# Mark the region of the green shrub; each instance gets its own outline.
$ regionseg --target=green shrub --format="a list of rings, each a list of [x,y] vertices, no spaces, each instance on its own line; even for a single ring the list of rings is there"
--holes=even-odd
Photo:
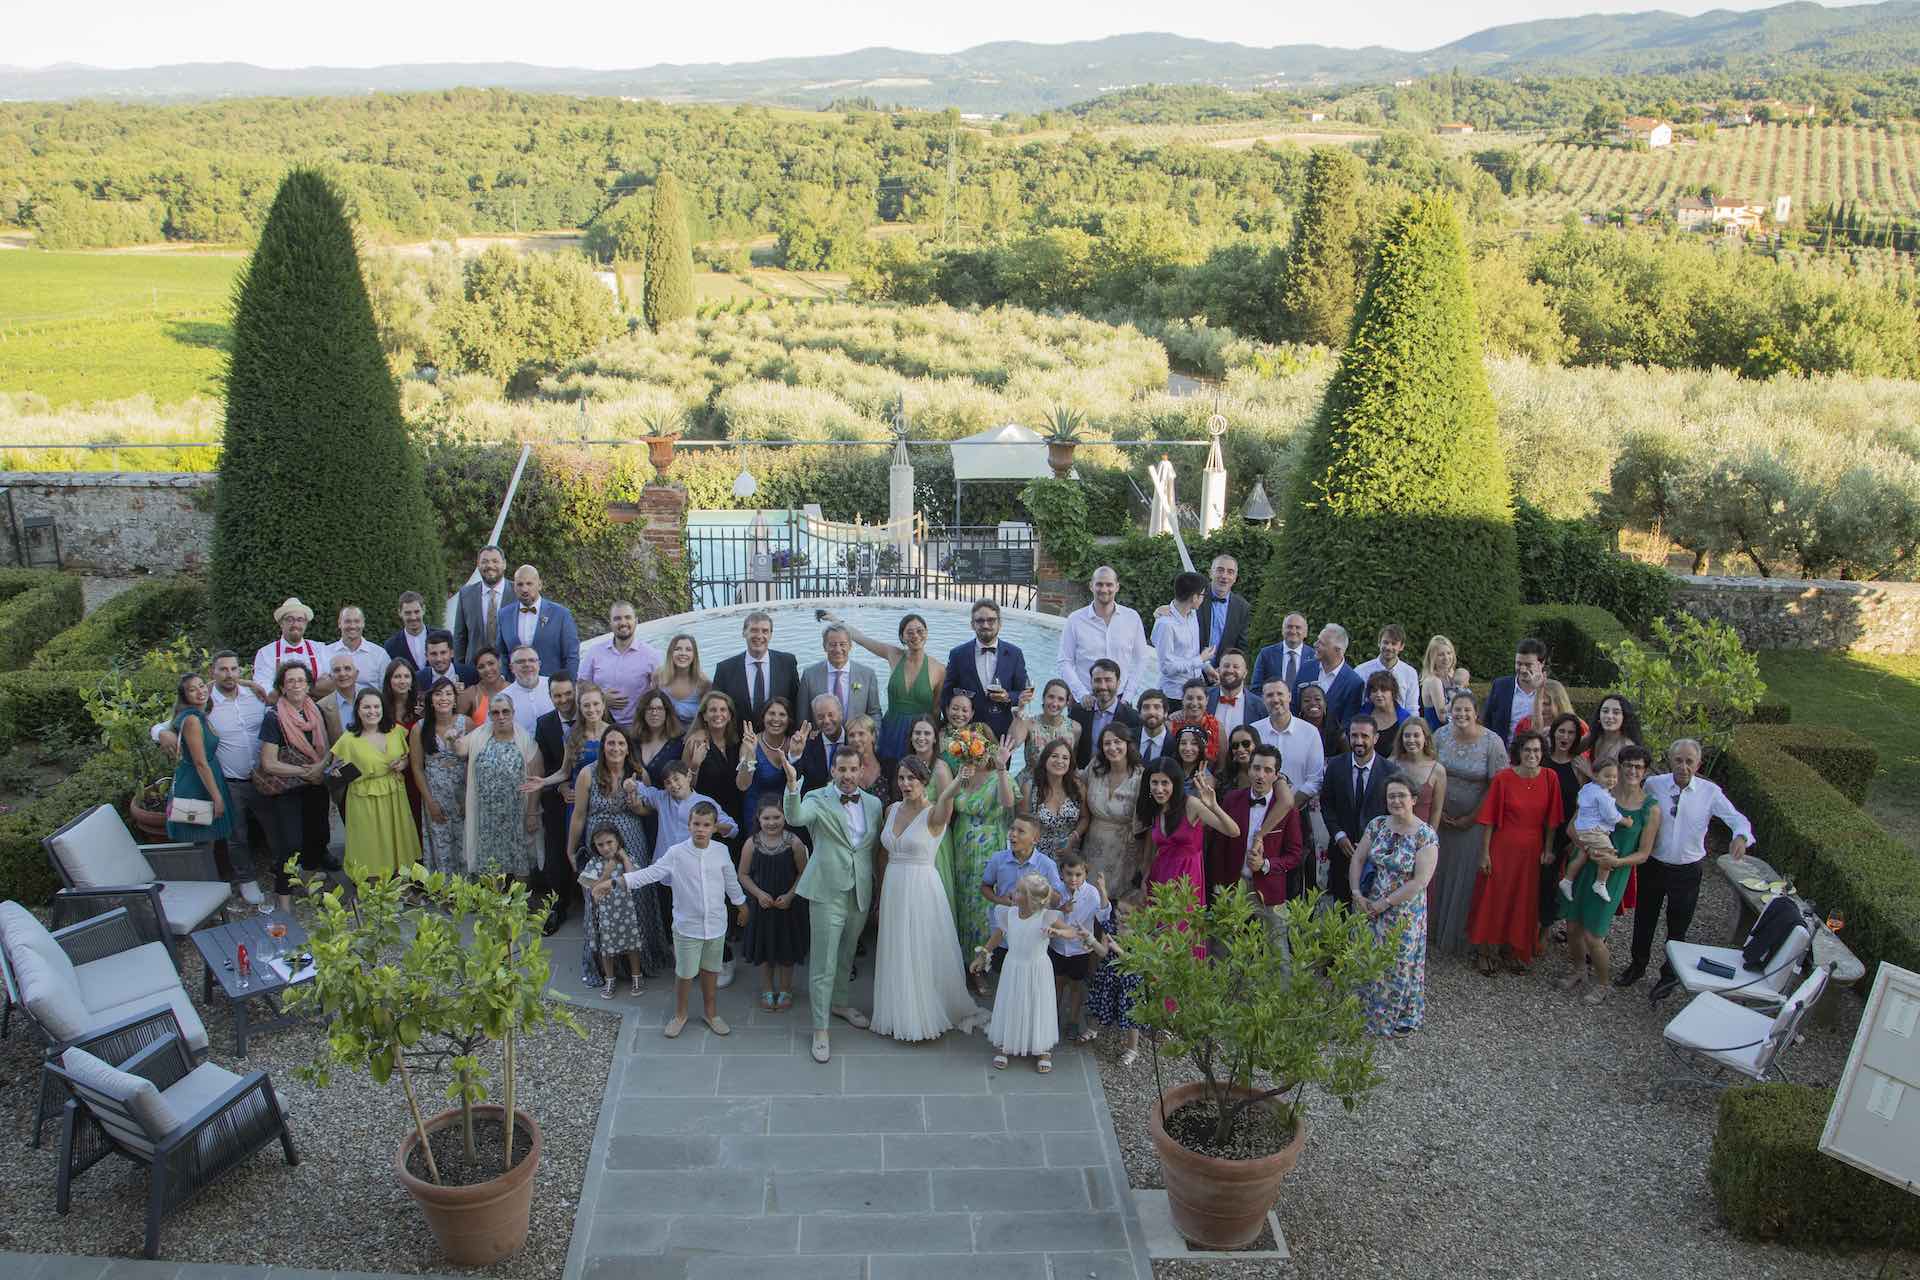
[[[1528,604],[1592,605],[1607,611],[1637,634],[1645,635],[1653,619],[1671,611],[1674,579],[1664,568],[1639,562],[1615,552],[1605,531],[1591,520],[1553,518],[1523,497],[1515,496],[1514,519],[1522,601]]]
[[[47,901],[60,884],[49,865],[41,840],[67,822],[98,803],[122,807],[130,794],[119,772],[103,756],[96,756],[83,764],[46,793],[0,816],[0,899],[12,899],[31,906]]]
[[[0,673],[0,753],[25,740],[62,744],[98,744],[99,732],[84,703],[81,691],[98,683],[105,673],[104,669],[51,671],[35,670]],[[128,675],[139,688],[172,693],[177,675],[164,672],[133,672]]]
[[[1253,631],[1260,637],[1278,636],[1285,612],[1295,608],[1314,619],[1338,618],[1355,637],[1372,637],[1388,622],[1400,623],[1412,638],[1446,633],[1468,665],[1481,670],[1509,658],[1519,593],[1510,487],[1495,428],[1495,411],[1484,372],[1464,246],[1453,205],[1442,196],[1422,196],[1410,201],[1382,235],[1349,343],[1328,391],[1284,510],[1286,550],[1261,597]]]
[[[204,632],[208,589],[203,581],[186,578],[163,578],[141,583],[106,602],[76,625],[55,636],[33,661],[35,670],[98,670],[166,643],[181,634],[196,635]]]
[[[1853,797],[1863,796],[1877,760],[1871,747],[1844,728],[1749,724],[1737,728],[1717,772],[1730,797],[1753,824],[1757,851],[1815,901],[1847,913],[1847,944],[1871,966],[1879,961],[1920,969],[1920,884],[1913,878],[1914,852],[1861,810]]]
[[[16,671],[26,666],[44,646],[63,631],[81,620],[83,601],[80,579],[70,574],[46,575],[39,585],[14,595],[0,606],[0,671]]]
[[[1354,315],[1363,267],[1359,192],[1366,175],[1356,155],[1340,147],[1314,147],[1308,157],[1304,196],[1298,212],[1279,290],[1281,326],[1289,336],[1301,342],[1337,346],[1346,342]]]
[[[9,568],[0,570],[0,602],[5,602],[24,592],[43,586],[59,575],[55,571],[39,569]]]
[[[1819,1152],[1818,1145],[1836,1091],[1784,1082],[1729,1088],[1720,1097],[1708,1177],[1721,1213],[1738,1235],[1754,1239],[1857,1250],[1882,1246],[1896,1233],[1910,1243],[1920,1232],[1920,1199],[1864,1171]]]
[[[359,266],[354,232],[337,192],[320,173],[299,169],[283,181],[256,248],[237,285],[211,563],[211,617],[213,634],[230,644],[264,633],[279,602],[296,594],[324,620],[349,603],[380,609],[408,589],[441,599],[445,578],[416,452],[408,436],[395,383],[386,363]]]
[[[656,181],[645,253],[643,312],[647,325],[656,331],[691,314],[693,305],[692,264],[688,232],[678,180],[670,170],[662,170]]]
[[[1548,645],[1550,675],[1567,685],[1612,686],[1620,677],[1619,669],[1602,647],[1629,638],[1626,629],[1605,609],[1585,605],[1527,604],[1518,609],[1520,635],[1539,638]]]

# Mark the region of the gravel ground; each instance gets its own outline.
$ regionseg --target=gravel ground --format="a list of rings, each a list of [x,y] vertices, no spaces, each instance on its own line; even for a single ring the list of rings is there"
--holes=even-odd
[[[1380,1047],[1386,1082],[1351,1116],[1323,1097],[1308,1096],[1308,1145],[1277,1206],[1294,1261],[1155,1262],[1156,1280],[1268,1280],[1272,1277],[1600,1278],[1673,1276],[1696,1280],[1778,1280],[1873,1276],[1881,1250],[1843,1257],[1742,1241],[1721,1225],[1705,1172],[1714,1129],[1714,1094],[1681,1086],[1655,1101],[1650,1088],[1673,1070],[1659,1033],[1685,1000],[1684,991],[1654,1010],[1646,998],[1648,981],[1594,1009],[1552,987],[1568,971],[1563,950],[1537,962],[1533,976],[1483,978],[1460,959],[1430,962],[1426,1030]],[[1109,1032],[1094,1046],[1133,1187],[1164,1185],[1144,1122],[1154,1089],[1150,1053],[1129,1069],[1119,1065],[1120,1038]],[[1785,1060],[1795,1081],[1835,1084],[1858,1024],[1862,1000],[1846,991],[1838,1029],[1814,1028]],[[1736,905],[1732,889],[1710,871],[1692,936],[1716,941],[1730,934]],[[1920,1253],[1902,1250],[1885,1275],[1920,1278]],[[1610,939],[1614,956],[1626,956],[1631,920],[1623,915]],[[1169,1080],[1194,1077],[1163,1062]]]
[[[161,1255],[170,1260],[356,1271],[467,1274],[442,1261],[424,1218],[395,1179],[391,1154],[410,1121],[398,1082],[382,1088],[363,1075],[337,1073],[330,1088],[321,1091],[298,1080],[294,1068],[316,1059],[324,1041],[314,1023],[251,1036],[247,1060],[236,1059],[225,1002],[214,1013],[200,1006],[213,1038],[211,1060],[236,1072],[267,1070],[288,1112],[302,1164],[288,1168],[277,1145],[265,1149],[164,1222]],[[40,1151],[27,1148],[38,1075],[38,1048],[17,1023],[0,1048],[0,1118],[9,1156],[0,1163],[0,1250],[135,1258],[143,1241],[145,1171],[116,1156],[96,1165],[75,1182],[75,1211],[63,1219],[54,1212],[56,1126]],[[620,1024],[618,1019],[587,1008],[579,1014],[586,1040],[556,1028],[518,1045],[517,1100],[543,1127],[543,1148],[528,1244],[520,1254],[480,1274],[511,1280],[556,1280],[562,1273],[587,1160]],[[421,1082],[423,1105],[437,1112],[447,1075]],[[187,946],[184,977],[198,1004],[202,966]]]

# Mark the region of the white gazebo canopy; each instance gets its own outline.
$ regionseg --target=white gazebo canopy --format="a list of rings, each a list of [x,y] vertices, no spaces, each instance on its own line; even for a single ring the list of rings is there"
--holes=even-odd
[[[1044,437],[1029,428],[1010,423],[950,442],[955,480],[1023,480],[1051,477]]]

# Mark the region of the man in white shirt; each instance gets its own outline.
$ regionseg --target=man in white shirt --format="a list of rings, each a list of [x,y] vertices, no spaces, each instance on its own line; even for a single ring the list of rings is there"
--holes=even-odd
[[[1085,707],[1092,707],[1091,666],[1097,659],[1108,658],[1121,667],[1122,700],[1132,700],[1148,677],[1149,653],[1143,622],[1136,611],[1117,602],[1118,578],[1114,568],[1104,565],[1095,570],[1088,583],[1093,602],[1069,615],[1059,645],[1058,674],[1067,684],[1075,701]]]
[[[1410,715],[1419,715],[1419,700],[1420,677],[1415,668],[1400,659],[1406,644],[1404,630],[1397,624],[1389,624],[1381,630],[1378,640],[1378,656],[1358,666],[1355,670],[1363,683],[1376,671],[1388,671],[1396,681],[1398,703]]]
[[[514,649],[511,658],[512,680],[497,696],[513,702],[516,725],[530,735],[534,734],[540,717],[555,709],[548,687],[548,679],[540,674],[541,665],[539,655],[531,646],[523,645]]]
[[[1223,654],[1217,662],[1218,683],[1209,693],[1209,712],[1218,720],[1223,742],[1235,729],[1256,723],[1266,715],[1264,704],[1246,687],[1247,659],[1243,653],[1236,650]]]
[[[1197,677],[1205,679],[1217,674],[1211,664],[1213,649],[1201,647],[1196,613],[1207,590],[1207,580],[1196,572],[1183,572],[1175,577],[1169,613],[1156,620],[1152,641],[1158,661],[1160,689],[1170,701],[1179,701],[1188,680]]]
[[[340,639],[325,646],[322,652],[323,663],[330,667],[332,658],[343,653],[353,657],[358,682],[362,687],[380,690],[387,664],[393,659],[383,647],[376,646],[365,638],[365,615],[358,606],[346,605],[340,611],[336,620]]]
[[[1735,808],[1718,785],[1697,774],[1702,761],[1702,746],[1693,739],[1679,739],[1669,747],[1670,773],[1648,777],[1643,788],[1660,806],[1660,826],[1652,856],[1640,866],[1630,965],[1613,980],[1618,987],[1629,987],[1641,979],[1650,961],[1653,937],[1664,904],[1669,941],[1684,941],[1695,911],[1705,863],[1704,838],[1712,819],[1719,818],[1731,831],[1729,850],[1737,858],[1754,845],[1751,822]],[[1654,999],[1664,998],[1679,985],[1679,975],[1663,960],[1661,976],[1651,992]]]
[[[1324,746],[1319,730],[1313,725],[1292,715],[1290,710],[1291,692],[1282,678],[1275,676],[1268,681],[1263,694],[1268,716],[1252,726],[1261,742],[1276,749],[1280,755],[1280,770],[1291,783],[1296,808],[1302,808],[1321,790],[1326,768]]]
[[[274,619],[280,630],[280,637],[256,650],[252,671],[254,684],[271,695],[280,666],[287,661],[301,661],[307,665],[314,684],[312,694],[317,697],[332,690],[322,647],[306,637],[305,633],[313,618],[312,610],[296,597],[290,597],[274,610]]]
[[[654,672],[661,665],[662,655],[650,645],[636,638],[637,612],[631,602],[617,601],[609,609],[610,642],[582,651],[578,679],[598,685],[604,692],[610,719],[626,722],[650,683]]]
[[[258,906],[264,901],[258,882],[253,848],[255,809],[261,802],[250,780],[259,755],[259,731],[268,706],[241,681],[239,655],[223,649],[212,656],[210,700],[207,710],[208,722],[219,741],[215,760],[225,778],[233,809],[231,831],[225,843],[229,867],[225,869],[235,889],[249,905]],[[149,735],[171,755],[178,756],[180,742],[167,721],[154,726]]]
[[[1289,613],[1283,621],[1283,639],[1281,643],[1265,646],[1256,656],[1250,681],[1253,688],[1263,691],[1271,678],[1283,678],[1291,691],[1298,681],[1300,669],[1314,656],[1307,644],[1308,620],[1303,614]]]

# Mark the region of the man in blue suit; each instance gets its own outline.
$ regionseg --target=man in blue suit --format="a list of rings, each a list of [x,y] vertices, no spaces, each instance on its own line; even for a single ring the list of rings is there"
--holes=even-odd
[[[965,689],[972,694],[977,719],[987,724],[1003,742],[1011,727],[1015,708],[1033,695],[1022,652],[1015,644],[998,640],[1001,621],[1000,609],[992,600],[980,599],[973,604],[971,622],[976,640],[954,647],[949,654],[943,694]]]
[[[1313,659],[1307,645],[1308,621],[1304,615],[1294,611],[1283,619],[1283,641],[1263,647],[1256,656],[1249,682],[1250,688],[1257,697],[1262,695],[1267,682],[1276,679],[1283,680],[1291,691],[1298,685],[1300,668]]]
[[[563,673],[572,678],[577,668],[580,644],[575,619],[567,608],[542,598],[542,583],[539,571],[529,564],[515,570],[513,581],[516,602],[498,622],[498,650],[504,666],[509,662],[513,650],[523,645],[534,649],[540,660],[540,674],[549,677]]]
[[[1300,666],[1298,678],[1292,689],[1293,701],[1297,706],[1299,690],[1307,684],[1318,684],[1326,695],[1328,723],[1343,726],[1366,708],[1365,684],[1344,660],[1350,637],[1339,624],[1328,623],[1321,631],[1314,645],[1314,656]]]
[[[1497,734],[1503,742],[1510,742],[1514,728],[1521,720],[1534,717],[1537,707],[1537,696],[1547,677],[1548,650],[1543,641],[1527,636],[1516,645],[1513,676],[1500,676],[1493,683],[1481,717],[1482,726]],[[1536,717],[1533,728],[1545,730]]]

